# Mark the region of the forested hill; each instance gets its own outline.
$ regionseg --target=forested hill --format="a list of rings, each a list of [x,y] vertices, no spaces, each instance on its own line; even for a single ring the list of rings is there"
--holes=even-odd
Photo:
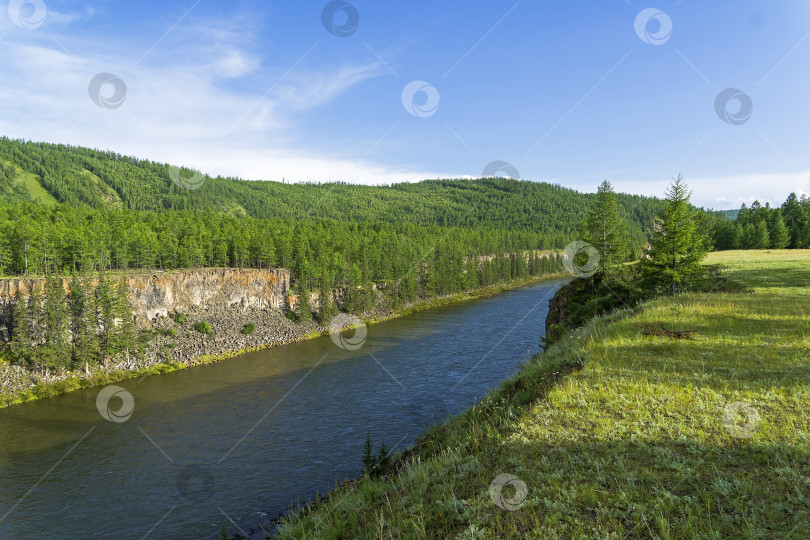
[[[179,171],[169,165],[87,148],[12,140],[0,137],[0,200],[7,202],[36,201],[49,205],[67,203],[73,206],[109,206],[134,210],[213,210],[236,216],[293,220],[326,218],[354,222],[404,222],[419,225],[496,228],[510,230],[542,232],[556,244],[572,240],[576,236],[592,196],[552,184],[497,178],[470,180],[430,180],[386,186],[363,186],[340,183],[320,184],[288,184],[272,181],[248,181],[230,178],[203,177],[198,189],[189,189],[181,184],[192,175],[192,171]],[[658,199],[620,194],[619,201],[630,224],[632,237],[643,241],[642,227],[649,227],[658,205]]]

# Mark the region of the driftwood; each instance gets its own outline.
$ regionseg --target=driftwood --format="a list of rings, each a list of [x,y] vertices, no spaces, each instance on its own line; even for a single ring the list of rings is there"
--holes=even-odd
[[[668,337],[679,339],[693,339],[692,334],[697,332],[693,330],[673,331],[669,330],[660,324],[647,324],[644,328],[643,335],[650,335]]]

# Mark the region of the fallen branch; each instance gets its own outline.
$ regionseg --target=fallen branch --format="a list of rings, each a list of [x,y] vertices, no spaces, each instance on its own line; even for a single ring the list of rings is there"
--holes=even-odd
[[[660,324],[649,324],[645,326],[644,335],[649,335],[669,337],[679,339],[693,339],[692,334],[697,332],[693,330],[673,331],[669,330]]]

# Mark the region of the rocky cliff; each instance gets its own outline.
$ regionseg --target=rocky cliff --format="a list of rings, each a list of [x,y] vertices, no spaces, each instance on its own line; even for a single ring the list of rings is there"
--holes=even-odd
[[[133,316],[139,326],[147,326],[173,314],[205,310],[254,310],[283,309],[288,301],[291,279],[289,271],[282,269],[265,270],[220,268],[130,275],[113,279],[126,279],[134,308]],[[17,290],[27,297],[35,287],[41,290],[44,286],[44,278],[8,278],[0,280],[0,340],[8,340],[8,328],[11,322]],[[64,289],[68,291],[69,279],[65,278],[62,282]]]

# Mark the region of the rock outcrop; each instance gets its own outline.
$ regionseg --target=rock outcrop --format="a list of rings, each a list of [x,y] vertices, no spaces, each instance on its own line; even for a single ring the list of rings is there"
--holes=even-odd
[[[210,309],[217,311],[228,309],[240,310],[249,308],[262,311],[274,308],[283,310],[287,305],[291,282],[290,271],[283,269],[264,270],[223,268],[137,274],[120,277],[113,276],[111,280],[126,279],[134,308],[133,315],[139,327],[153,326],[161,319],[180,313]],[[23,296],[29,296],[34,288],[43,289],[44,278],[14,278],[0,279],[0,341],[8,341],[17,291],[22,291]],[[62,284],[67,292],[69,286],[69,278],[62,278]],[[97,285],[97,279],[92,279],[92,286]]]

